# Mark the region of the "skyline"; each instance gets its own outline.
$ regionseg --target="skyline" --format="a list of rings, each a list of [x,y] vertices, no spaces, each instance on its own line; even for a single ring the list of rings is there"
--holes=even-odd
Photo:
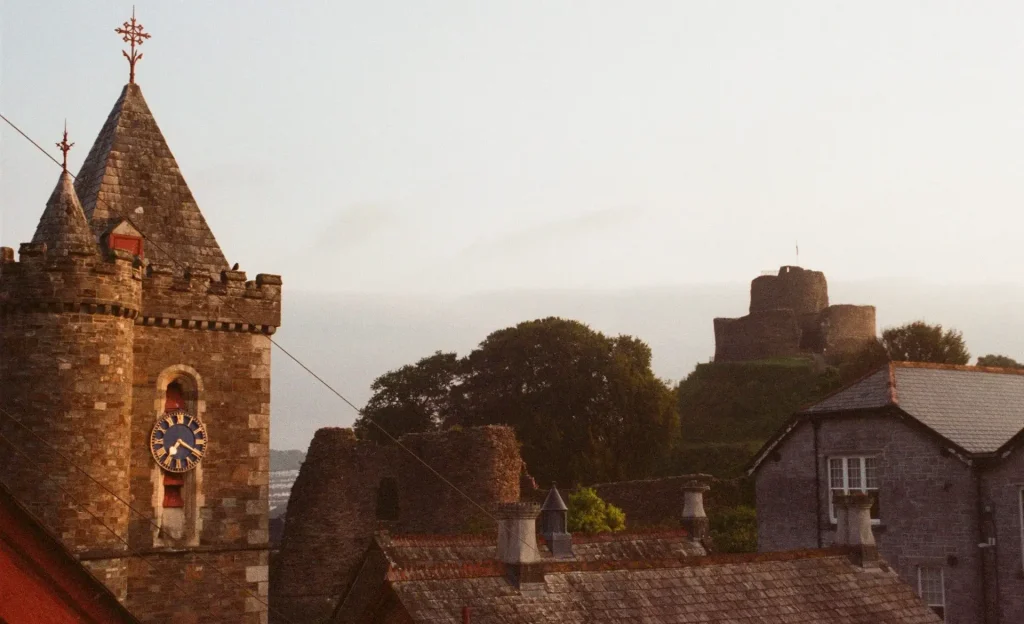
[[[327,292],[450,293],[532,289],[607,289],[743,281],[753,272],[795,262],[793,245],[799,240],[802,264],[844,281],[895,277],[937,281],[1023,283],[1024,270],[1013,256],[1015,212],[1024,192],[1015,181],[1024,133],[1024,89],[1012,78],[1024,51],[1014,34],[1024,22],[1024,9],[1010,3],[889,6],[881,22],[871,2],[854,9],[784,3],[766,7],[737,1],[705,6],[650,2],[640,11],[616,5],[436,3],[423,6],[299,3],[293,11],[270,3],[138,3],[136,15],[154,37],[145,43],[137,79],[207,219],[229,258],[245,270],[281,273],[289,289]],[[65,116],[76,147],[69,156],[75,173],[129,73],[113,29],[128,17],[120,3],[65,4],[56,21],[49,10],[7,2],[3,10],[0,109],[45,147],[58,139]],[[7,127],[2,129],[2,243],[12,247],[29,238],[59,170]],[[46,31],[60,46],[41,47],[34,33]]]

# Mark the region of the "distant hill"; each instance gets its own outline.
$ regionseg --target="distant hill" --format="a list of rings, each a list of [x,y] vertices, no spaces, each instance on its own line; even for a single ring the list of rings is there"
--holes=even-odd
[[[290,470],[298,470],[305,459],[306,453],[301,450],[270,450],[270,472]]]

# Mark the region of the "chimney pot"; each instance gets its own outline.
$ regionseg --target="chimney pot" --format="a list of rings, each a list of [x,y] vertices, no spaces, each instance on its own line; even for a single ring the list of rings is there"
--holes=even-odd
[[[853,492],[842,498],[846,512],[846,545],[852,548],[855,562],[862,567],[877,567],[879,559],[877,548],[872,529],[870,511],[873,504],[873,500],[870,495],[860,492]]]
[[[567,530],[567,516],[568,508],[553,482],[541,509],[541,532],[552,554],[558,558],[569,558],[573,556],[572,550],[571,537]]]
[[[693,540],[701,540],[708,536],[709,522],[704,509],[703,494],[711,488],[706,485],[697,481],[690,481],[683,486],[684,498],[684,503],[681,521],[684,528]]]
[[[539,560],[536,538],[536,519],[540,512],[540,506],[535,503],[523,502],[498,504],[498,557],[503,563],[510,564],[530,563]]]

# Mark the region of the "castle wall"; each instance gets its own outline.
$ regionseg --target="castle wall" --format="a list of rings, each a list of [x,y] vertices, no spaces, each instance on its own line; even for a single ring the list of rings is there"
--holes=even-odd
[[[318,622],[327,619],[354,576],[377,529],[385,528],[401,532],[451,534],[493,529],[493,521],[404,450],[395,446],[356,440],[350,429],[326,428],[316,432],[291,494],[280,555],[275,563],[271,608],[295,621]],[[449,432],[405,435],[400,442],[459,489],[487,510],[499,502],[518,501],[522,464],[514,432],[508,427],[490,426]],[[390,478],[397,487],[398,519],[378,520],[378,494],[384,480]]]
[[[826,278],[822,272],[806,270],[799,267],[783,266],[777,275],[765,275],[755,278],[751,284],[750,313],[784,309],[791,309],[798,315],[818,313],[829,305]]]
[[[128,499],[128,452],[130,420],[133,319],[139,308],[139,276],[128,257],[103,258],[96,252],[73,254],[46,251],[45,244],[25,244],[17,264],[10,249],[3,249],[0,283],[0,433],[0,480],[76,554],[101,551],[121,553],[125,545],[103,525],[123,536],[128,524],[128,510],[116,497]],[[94,565],[93,569],[121,599],[125,592],[125,570],[117,561]],[[82,469],[115,493],[109,493],[82,473]]]
[[[875,306],[844,305],[831,305],[822,314],[821,326],[823,327],[825,352],[831,354],[853,352],[858,350],[876,338]]]
[[[791,309],[760,312],[736,319],[715,319],[716,343],[715,362],[756,360],[772,357],[796,355],[800,353],[801,330],[797,318]]]

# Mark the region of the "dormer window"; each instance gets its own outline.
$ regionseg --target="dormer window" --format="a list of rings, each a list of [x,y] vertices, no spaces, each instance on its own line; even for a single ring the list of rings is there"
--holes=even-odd
[[[110,229],[109,229],[106,235],[107,244],[110,249],[121,249],[141,258],[144,257],[144,252],[143,237],[139,231],[132,223],[125,219],[123,219]]]

